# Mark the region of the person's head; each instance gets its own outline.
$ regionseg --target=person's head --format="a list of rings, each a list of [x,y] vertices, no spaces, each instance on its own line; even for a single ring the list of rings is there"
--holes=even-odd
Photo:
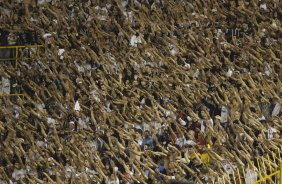
[[[147,129],[144,133],[144,137],[147,138],[150,136],[150,133]]]
[[[203,119],[207,119],[208,117],[206,112],[204,111],[206,110],[201,110],[201,116]]]
[[[110,166],[109,163],[105,163],[105,169],[108,170],[109,170]]]
[[[142,135],[142,130],[138,129],[136,131],[135,129],[135,134],[134,134],[136,138],[140,138]]]
[[[258,136],[259,143],[260,142],[264,140],[264,136],[263,133],[260,133]]]
[[[201,109],[200,111],[200,115],[199,113],[200,117],[202,117],[206,114],[205,113],[204,109]]]
[[[189,130],[188,133],[188,135],[189,139],[194,140],[195,138],[195,132],[193,130]]]
[[[144,151],[145,151],[149,150],[149,146],[150,145],[146,144],[144,146]]]
[[[132,149],[133,148],[135,148],[135,145],[134,141],[130,141],[129,145],[127,146]]]

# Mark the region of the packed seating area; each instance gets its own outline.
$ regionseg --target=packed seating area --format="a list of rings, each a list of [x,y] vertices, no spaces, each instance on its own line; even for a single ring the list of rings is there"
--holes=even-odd
[[[227,176],[237,184],[242,183],[252,184],[261,177],[261,173],[268,174],[279,167],[282,138],[282,120],[281,111],[282,83],[281,40],[282,30],[281,26],[282,6],[279,0],[101,0],[94,1],[88,0],[0,0],[0,46],[23,45],[40,45],[44,47],[38,52],[32,48],[24,50],[18,55],[11,49],[6,50],[0,47],[0,58],[17,58],[18,67],[8,64],[13,61],[0,61],[0,94],[10,94],[13,86],[17,86],[24,95],[16,97],[0,97],[0,183],[42,183],[156,184],[169,183],[188,184],[225,183],[224,179],[219,181],[218,176]],[[260,170],[266,155],[270,157],[268,167]]]

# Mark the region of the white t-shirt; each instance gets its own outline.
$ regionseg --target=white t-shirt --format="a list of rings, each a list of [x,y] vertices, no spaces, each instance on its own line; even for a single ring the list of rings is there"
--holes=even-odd
[[[265,65],[264,72],[267,76],[271,76],[270,75],[272,72],[272,70],[269,64],[268,63],[266,67]]]
[[[2,81],[0,81],[1,82],[0,85],[0,94],[10,94],[11,84],[10,85],[10,80],[6,78],[2,77]]]
[[[205,128],[204,121],[205,120],[201,119],[199,121],[201,125],[201,132],[205,132]]]
[[[176,140],[175,144],[179,145],[181,147],[185,145],[185,142],[186,140],[184,136],[182,137],[178,137]]]
[[[61,60],[62,59],[65,57],[63,55],[65,51],[65,49],[59,49],[58,52],[58,57],[59,55]]]
[[[252,170],[246,169],[246,179],[245,177],[246,184],[252,184],[256,182],[254,181],[257,181],[258,176],[257,172],[256,172]]]
[[[136,37],[138,36],[134,35],[131,37],[130,44],[130,46],[138,47],[137,46],[138,43],[142,43],[140,36]]]
[[[78,101],[76,101],[74,109],[76,111],[80,111],[81,107],[80,109],[80,105]]]
[[[281,109],[281,105],[277,102],[272,112],[272,116],[278,116],[280,112]]]
[[[119,184],[120,183],[118,178],[115,180],[106,181],[106,184]]]
[[[197,145],[195,144],[197,143],[192,140],[185,140],[184,145],[193,145],[191,146],[195,145]]]
[[[273,128],[269,128],[267,131],[267,137],[268,139],[272,139],[273,137],[273,133],[277,132],[277,130]]]
[[[24,178],[26,174],[26,170],[22,169],[18,170],[19,169],[15,169],[12,174],[12,176],[16,181],[20,179],[20,178]]]
[[[222,106],[221,109],[221,123],[225,123],[228,122],[228,108],[226,106]]]

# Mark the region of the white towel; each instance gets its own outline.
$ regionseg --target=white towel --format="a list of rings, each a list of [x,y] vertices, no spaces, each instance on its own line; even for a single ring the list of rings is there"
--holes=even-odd
[[[266,4],[261,4],[260,7],[262,9],[267,10],[267,8]]]
[[[76,111],[80,111],[81,107],[80,109],[80,105],[78,101],[76,101],[74,109]]]
[[[65,49],[59,49],[58,52],[58,56],[61,56],[65,51]]]
[[[276,104],[272,112],[272,116],[278,116],[280,112],[281,107],[279,103],[276,103]]]
[[[230,69],[228,69],[227,76],[230,77],[232,76],[233,71]]]
[[[142,43],[141,38],[134,35],[131,37],[130,44],[130,46],[138,47],[137,46],[138,43]]]

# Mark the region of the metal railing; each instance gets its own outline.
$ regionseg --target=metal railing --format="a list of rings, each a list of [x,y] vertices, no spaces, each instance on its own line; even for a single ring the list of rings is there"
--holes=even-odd
[[[280,164],[280,170],[274,171],[276,172],[271,173],[256,181],[254,184],[262,184],[267,183],[282,184],[282,161]]]
[[[16,62],[15,66],[16,70],[18,66],[19,54],[19,49],[30,48],[36,48],[36,51],[38,51],[38,48],[43,47],[45,46],[42,45],[20,45],[16,46],[0,46],[0,49],[15,49],[16,53],[15,54],[15,58],[0,58],[0,61],[14,61]]]
[[[253,161],[251,164],[246,164],[245,166],[233,168],[232,173],[230,174],[226,173],[226,174],[222,176],[215,176],[212,183],[215,184],[242,184],[246,183],[248,179],[250,184],[250,178],[248,178],[247,174],[248,172],[252,174],[257,179],[252,180],[251,184],[282,184],[282,159],[281,155],[282,145],[281,148],[276,151],[279,151],[275,154],[273,151],[265,156],[260,157],[256,158],[256,165]]]
[[[14,49],[15,53],[11,54],[15,56],[16,57],[6,58],[0,58],[0,62],[3,61],[8,61],[13,62],[14,60],[15,64],[15,67],[17,70],[18,66],[19,59],[22,59],[22,57],[23,56],[19,55],[19,51],[20,49],[31,48],[36,48],[36,55],[38,54],[38,50],[40,50],[37,48],[41,48],[45,46],[41,45],[18,45],[12,46],[13,45],[9,46],[0,46],[0,50],[3,49]],[[24,94],[23,93],[19,93],[17,94],[0,94],[0,97],[19,96],[24,96]]]

